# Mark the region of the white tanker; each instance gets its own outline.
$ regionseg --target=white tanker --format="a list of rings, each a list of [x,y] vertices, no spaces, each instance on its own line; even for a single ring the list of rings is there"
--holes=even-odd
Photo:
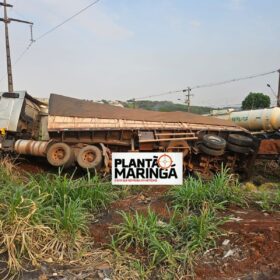
[[[226,110],[220,111],[216,110],[212,112],[211,116],[218,118],[231,120],[238,125],[248,130],[257,132],[258,131],[262,131],[269,132],[276,131],[280,129],[280,110],[279,106],[274,108],[252,110],[232,112],[231,110],[225,111]]]

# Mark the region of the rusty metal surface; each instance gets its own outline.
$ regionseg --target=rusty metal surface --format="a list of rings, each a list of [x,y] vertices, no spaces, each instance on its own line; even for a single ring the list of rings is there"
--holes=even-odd
[[[260,147],[259,145],[258,155],[279,155],[280,153],[280,139],[263,139],[265,140],[261,140]]]
[[[15,144],[15,151],[19,154],[30,155],[44,157],[48,146],[49,142],[40,141],[26,140],[17,140]]]
[[[51,131],[86,130],[102,130],[106,129],[117,130],[121,129],[126,130],[162,129],[173,130],[201,130],[224,131],[246,131],[245,129],[235,126],[228,126],[205,124],[201,124],[174,122],[143,121],[129,120],[117,119],[95,118],[68,117],[61,116],[48,116],[48,130]]]
[[[230,121],[207,117],[185,112],[160,112],[137,109],[122,108],[110,105],[95,103],[91,101],[86,101],[54,94],[51,93],[49,105],[49,115],[54,116],[74,117],[83,118],[90,118],[128,120],[154,122],[184,123],[194,124],[211,125],[216,126],[237,127],[237,125]]]

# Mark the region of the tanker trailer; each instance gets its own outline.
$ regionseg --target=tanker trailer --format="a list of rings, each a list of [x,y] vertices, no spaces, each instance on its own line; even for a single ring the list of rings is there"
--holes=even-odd
[[[261,131],[267,132],[278,131],[280,128],[280,108],[278,107],[274,107],[276,108],[272,108],[253,110],[242,111],[236,112],[232,112],[229,114],[229,118],[238,125],[247,129],[254,132]]]
[[[255,132],[274,132],[280,129],[280,107],[275,107],[273,108],[261,109],[251,110],[239,111],[235,111],[232,109],[217,110],[213,110],[210,115],[216,118],[228,120],[232,121],[238,125],[250,131]]]
[[[242,127],[251,131],[254,136],[260,139],[260,143],[258,153],[258,158],[266,159],[270,160],[275,159],[279,160],[280,152],[280,107],[275,107],[273,108],[241,111],[229,112],[225,114],[219,114],[219,112],[215,112],[214,116],[217,118],[226,119],[230,120]]]

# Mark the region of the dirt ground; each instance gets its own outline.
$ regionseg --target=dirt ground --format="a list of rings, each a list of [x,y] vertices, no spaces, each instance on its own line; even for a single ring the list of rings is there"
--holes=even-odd
[[[196,260],[195,269],[195,279],[200,280],[232,279],[253,280],[267,280],[280,279],[280,212],[271,213],[263,212],[252,205],[248,208],[239,208],[235,206],[231,206],[226,212],[221,213],[221,216],[231,216],[230,221],[223,225],[223,229],[227,235],[222,236],[217,242],[216,248],[207,251]],[[137,193],[128,197],[118,200],[111,204],[109,208],[98,216],[90,228],[90,232],[95,244],[95,248],[99,250],[110,242],[113,231],[112,227],[122,221],[118,211],[135,211],[146,212],[149,207],[159,215],[163,220],[169,218],[168,206],[168,202],[166,198],[166,194],[168,187],[159,186],[147,187],[143,186]],[[267,182],[280,182],[280,175],[279,168],[275,167],[275,163],[268,163],[258,162],[256,166],[255,173],[250,181],[256,185],[260,185]],[[45,164],[38,164],[34,167],[33,163],[26,161],[20,162],[20,168],[30,172],[45,172],[47,168]],[[59,279],[55,277],[51,279]]]
[[[226,236],[223,236],[218,240],[216,248],[207,252],[196,260],[195,271],[196,277],[194,278],[200,280],[209,279],[228,279],[265,280],[280,279],[280,213],[269,214],[252,207],[245,209],[233,206],[221,215],[231,216],[231,220],[223,226],[224,231],[230,234]],[[110,233],[112,233],[112,226],[121,222],[121,218],[117,212],[122,210],[125,211],[132,211],[136,210],[142,212],[147,211],[147,205],[160,216],[164,219],[169,216],[167,209],[168,204],[165,200],[164,194],[168,189],[164,187],[151,187],[139,194],[113,203],[106,213],[100,219],[97,223],[92,225],[91,230],[91,234],[95,241],[97,247],[110,241]]]

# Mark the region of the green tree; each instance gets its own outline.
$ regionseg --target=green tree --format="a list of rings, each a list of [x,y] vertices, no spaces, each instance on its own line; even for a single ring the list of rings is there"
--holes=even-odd
[[[269,108],[271,103],[270,98],[269,96],[265,95],[262,93],[255,93],[251,92],[243,101],[242,104],[242,108],[243,110],[258,109]]]

